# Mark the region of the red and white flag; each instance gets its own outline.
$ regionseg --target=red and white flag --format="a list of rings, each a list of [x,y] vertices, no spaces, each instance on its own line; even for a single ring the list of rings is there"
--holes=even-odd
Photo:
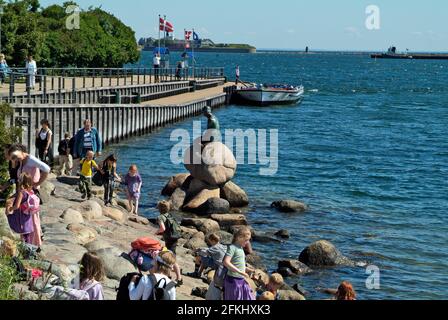
[[[174,28],[173,24],[162,18],[160,18],[159,21],[159,30],[162,31],[168,32],[170,33],[174,32]]]
[[[185,40],[189,41],[190,40],[192,35],[192,31],[185,31]]]

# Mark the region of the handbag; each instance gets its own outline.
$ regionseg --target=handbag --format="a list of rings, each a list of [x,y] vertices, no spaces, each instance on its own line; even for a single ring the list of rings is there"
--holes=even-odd
[[[101,172],[97,171],[92,178],[92,181],[95,185],[100,187],[104,185],[104,178]]]

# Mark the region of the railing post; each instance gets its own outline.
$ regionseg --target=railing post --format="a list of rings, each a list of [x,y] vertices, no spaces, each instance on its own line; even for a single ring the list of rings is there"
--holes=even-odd
[[[31,103],[31,82],[30,84],[31,78],[30,80],[31,75],[27,74],[27,79],[26,83],[27,83],[26,89],[27,95],[27,103]]]
[[[112,69],[109,69],[109,87],[112,87]]]
[[[96,73],[95,75],[95,69],[93,69],[92,72],[92,88],[96,87],[95,86],[95,77]]]
[[[62,87],[61,89],[62,83],[61,84],[62,80],[62,79],[59,75],[58,80],[58,103],[62,104]]]
[[[45,100],[47,96],[47,81],[46,70],[43,70],[42,73],[43,89],[42,88],[43,94],[43,98],[44,104],[46,100]]]
[[[10,79],[9,94],[10,103],[13,103],[13,99],[15,88],[15,73],[13,72],[12,71]]]
[[[76,89],[76,79],[74,76],[72,79],[72,103],[75,104],[76,104],[76,96],[77,98]]]

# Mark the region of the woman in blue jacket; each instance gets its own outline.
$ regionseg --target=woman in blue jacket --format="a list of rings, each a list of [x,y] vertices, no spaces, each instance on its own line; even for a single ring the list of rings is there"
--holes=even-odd
[[[84,121],[84,128],[78,131],[75,138],[75,158],[81,158],[79,159],[85,158],[88,151],[93,151],[97,157],[101,156],[102,146],[102,141],[99,133],[97,129],[92,127],[92,122],[88,119]]]

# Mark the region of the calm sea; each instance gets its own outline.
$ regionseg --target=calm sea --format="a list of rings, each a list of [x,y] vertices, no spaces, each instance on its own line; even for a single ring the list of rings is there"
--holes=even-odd
[[[363,261],[380,269],[380,290],[369,290],[366,286],[366,268],[333,268],[320,270],[308,276],[288,280],[291,284],[300,283],[310,294],[311,299],[327,298],[316,290],[317,287],[336,287],[344,279],[354,283],[360,299],[448,299],[448,61],[372,60],[367,56],[328,54],[303,55],[285,54],[257,54],[253,55],[223,54],[198,54],[197,64],[207,66],[226,66],[226,73],[233,78],[235,65],[240,64],[242,79],[249,81],[303,84],[307,90],[303,104],[295,106],[260,108],[234,105],[223,108],[216,112],[223,128],[279,129],[279,172],[273,176],[259,176],[260,165],[240,165],[235,181],[248,192],[252,202],[247,217],[258,230],[271,231],[286,228],[293,234],[291,240],[283,244],[255,244],[256,249],[263,255],[270,269],[274,270],[279,259],[296,258],[307,245],[319,239],[331,240],[343,253],[357,261]],[[154,207],[159,198],[160,191],[170,176],[184,171],[183,165],[173,165],[170,161],[170,151],[176,142],[169,141],[173,129],[183,128],[192,131],[193,119],[165,128],[151,135],[124,142],[114,148],[120,158],[119,168],[123,173],[131,163],[137,163],[144,179],[143,209],[148,216],[155,217]],[[298,199],[310,205],[311,209],[307,214],[285,215],[270,209],[271,201],[288,198]],[[142,64],[150,65],[151,56],[143,52]]]

